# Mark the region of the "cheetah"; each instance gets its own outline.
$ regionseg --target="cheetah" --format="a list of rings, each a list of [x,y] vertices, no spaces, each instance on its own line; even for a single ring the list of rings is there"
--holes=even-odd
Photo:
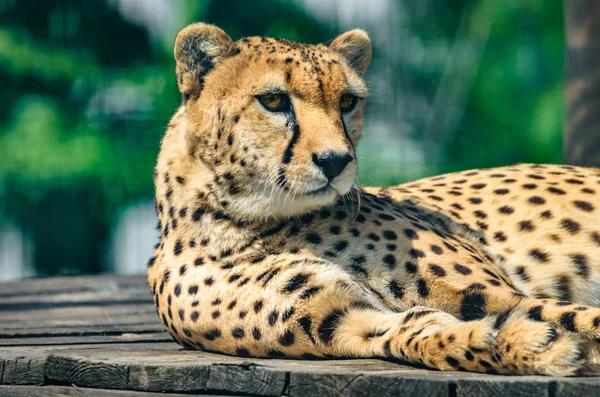
[[[355,148],[360,139],[367,89],[363,77],[372,55],[369,37],[362,29],[345,32],[327,44],[309,45],[281,39],[251,37],[234,41],[218,27],[197,22],[179,31],[174,47],[176,79],[183,100],[163,136],[154,175],[161,240],[148,264],[148,281],[159,317],[171,336],[183,347],[246,357],[317,359],[336,357],[387,358],[435,369],[507,374],[577,375],[597,368],[600,326],[600,290],[600,169],[555,165],[520,165],[447,174],[388,188],[359,187],[354,184],[357,167]]]

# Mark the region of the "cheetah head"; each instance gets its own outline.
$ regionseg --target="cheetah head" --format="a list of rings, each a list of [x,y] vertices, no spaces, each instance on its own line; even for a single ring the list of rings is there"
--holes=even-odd
[[[332,203],[339,197],[350,193],[357,170],[355,149],[360,137],[367,89],[362,77],[371,59],[371,46],[367,34],[361,30],[353,30],[340,35],[327,45],[308,45],[284,40],[260,37],[245,38],[235,42],[222,30],[212,25],[197,23],[182,29],[177,36],[174,50],[178,88],[182,94],[182,127],[179,131],[182,153],[188,163],[186,168],[200,185],[208,186],[215,203],[226,205],[226,212],[240,219],[258,218],[269,219],[298,215]]]

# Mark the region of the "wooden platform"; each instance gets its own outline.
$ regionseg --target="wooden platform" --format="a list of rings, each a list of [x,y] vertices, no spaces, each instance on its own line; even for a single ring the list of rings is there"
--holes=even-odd
[[[476,396],[600,396],[600,378],[510,377],[451,372],[428,371],[381,360],[356,360],[310,361],[250,359],[183,350],[164,332],[157,316],[143,276],[127,277],[100,276],[88,277],[42,279],[0,284],[0,396],[145,396],[162,395],[173,396],[195,394],[199,395],[318,396],[445,396],[449,397]]]

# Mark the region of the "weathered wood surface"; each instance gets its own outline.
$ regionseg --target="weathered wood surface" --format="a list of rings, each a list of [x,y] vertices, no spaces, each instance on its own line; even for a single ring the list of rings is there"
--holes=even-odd
[[[143,276],[129,277],[100,276],[94,277],[59,278],[0,284],[0,396],[144,396],[196,394],[200,395],[311,396],[458,396],[596,396],[600,395],[600,378],[507,377],[466,373],[429,371],[382,360],[343,360],[317,361],[250,359],[193,351],[183,350],[164,332],[155,312],[149,291]]]

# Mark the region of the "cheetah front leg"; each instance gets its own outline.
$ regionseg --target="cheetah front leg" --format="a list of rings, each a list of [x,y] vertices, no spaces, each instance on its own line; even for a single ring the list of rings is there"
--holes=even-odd
[[[554,323],[561,326],[568,331],[577,332],[591,339],[600,339],[600,308],[591,306],[583,305],[568,301],[561,301],[553,299],[545,299],[523,298],[518,302],[517,306],[527,311],[530,318],[537,321],[545,321]]]
[[[531,321],[524,312],[516,310],[495,316],[488,316],[481,320],[464,322],[444,312],[421,307],[399,314],[355,310],[349,311],[339,323],[335,331],[337,346],[331,346],[329,354],[348,356],[357,356],[356,347],[372,356],[385,356],[444,370],[464,370],[476,372],[511,374],[538,374],[564,376],[575,375],[582,370],[586,360],[581,340],[575,335],[562,333],[551,324]]]
[[[175,339],[185,346],[241,356],[310,358],[327,356],[364,358],[388,357],[443,370],[461,370],[515,374],[574,375],[583,365],[580,344],[576,337],[560,333],[549,324],[534,322],[518,311],[502,316],[489,316],[477,321],[464,322],[443,311],[419,307],[400,313],[383,308],[374,296],[338,268],[322,261],[311,263],[305,258],[292,256],[271,261],[272,265],[237,265],[231,269],[217,272],[207,264],[188,272],[183,279],[172,277],[157,291],[162,320]]]

